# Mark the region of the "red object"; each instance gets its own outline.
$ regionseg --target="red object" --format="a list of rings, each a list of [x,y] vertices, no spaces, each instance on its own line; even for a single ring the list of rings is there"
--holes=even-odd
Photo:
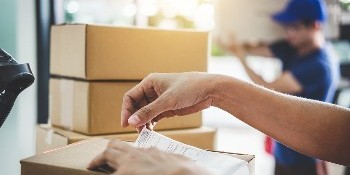
[[[272,155],[273,153],[273,139],[271,137],[267,136],[266,135],[264,142],[265,150],[268,154]]]
[[[319,160],[316,162],[316,165],[317,175],[328,175],[328,171],[327,166],[325,161]]]

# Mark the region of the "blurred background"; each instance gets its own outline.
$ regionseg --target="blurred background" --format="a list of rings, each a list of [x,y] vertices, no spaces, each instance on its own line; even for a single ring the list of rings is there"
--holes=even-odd
[[[88,23],[107,24],[121,26],[137,26],[141,27],[150,26],[165,29],[177,29],[190,28],[211,31],[212,43],[211,57],[208,61],[208,72],[229,75],[247,81],[251,81],[241,64],[235,56],[221,47],[217,42],[229,40],[233,37],[239,42],[248,42],[255,41],[270,42],[282,38],[284,33],[283,28],[274,23],[271,19],[271,14],[281,10],[286,4],[288,0],[150,0],[0,0],[0,46],[21,62],[29,62],[36,76],[35,85],[24,91],[19,97],[12,112],[2,128],[0,128],[0,174],[13,175],[21,174],[19,160],[34,154],[35,124],[48,122],[48,112],[49,46],[50,25],[68,23]],[[217,149],[223,151],[239,152],[256,155],[256,175],[273,175],[274,157],[265,152],[264,142],[265,136],[261,133],[231,116],[227,113],[218,109],[211,108],[204,111],[204,125],[218,127]],[[333,46],[340,60],[342,78],[337,88],[336,95],[332,102],[350,108],[350,0],[326,0],[329,17],[325,27],[325,34],[328,40]],[[260,59],[256,57],[249,57],[248,61],[252,69],[268,81],[273,81],[281,72],[282,66],[280,61],[269,59]],[[329,164],[329,174],[341,175],[345,173],[344,167],[337,165]]]

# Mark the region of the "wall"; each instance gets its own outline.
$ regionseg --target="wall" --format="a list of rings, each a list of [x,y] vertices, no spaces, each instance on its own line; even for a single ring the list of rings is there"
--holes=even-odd
[[[24,91],[18,98],[10,115],[0,130],[0,163],[0,174],[9,175],[16,175],[20,174],[20,167],[19,160],[34,154],[34,143],[36,116],[36,86],[34,85]],[[34,0],[0,0],[0,47],[8,52],[20,62],[29,62],[35,74],[36,67],[35,64],[36,60],[35,47],[36,49],[35,38],[35,16]]]

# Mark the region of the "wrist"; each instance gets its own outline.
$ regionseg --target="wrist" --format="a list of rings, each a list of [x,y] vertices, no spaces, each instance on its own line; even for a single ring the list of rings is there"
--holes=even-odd
[[[208,74],[208,75],[204,83],[202,84],[206,84],[207,90],[206,88],[206,93],[207,99],[210,99],[212,101],[211,106],[214,106],[214,101],[216,101],[218,94],[218,90],[219,92],[218,86],[217,88],[219,82],[221,78],[221,75],[212,74]]]
[[[234,93],[235,88],[231,88],[230,86],[234,85],[236,82],[234,78],[222,75],[213,75],[213,77],[210,82],[210,86],[211,90],[210,97],[212,101],[212,106],[221,108],[221,103],[223,103],[225,101],[227,96],[225,94],[228,90],[230,93]]]

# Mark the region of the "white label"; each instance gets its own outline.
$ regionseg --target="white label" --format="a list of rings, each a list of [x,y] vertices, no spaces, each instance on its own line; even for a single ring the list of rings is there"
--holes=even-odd
[[[182,143],[171,139],[158,133],[149,130],[144,128],[135,143],[136,146],[140,148],[147,148],[154,147],[164,152],[181,155],[191,159],[195,161],[199,165],[206,168],[214,174],[221,175],[235,175],[237,171],[240,175],[249,174],[247,162],[228,155],[207,151],[188,145]],[[242,171],[241,169],[247,169]]]

